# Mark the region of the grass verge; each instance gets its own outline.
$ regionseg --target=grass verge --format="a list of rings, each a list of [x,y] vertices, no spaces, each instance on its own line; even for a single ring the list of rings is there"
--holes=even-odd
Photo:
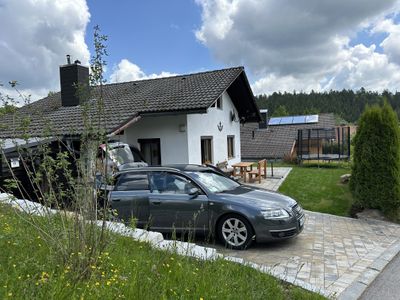
[[[344,184],[340,183],[340,176],[350,172],[348,165],[329,164],[317,166],[313,164],[306,164],[302,166],[292,166],[292,170],[286,179],[284,183],[280,186],[279,191],[284,194],[294,198],[307,210],[332,214],[342,216],[349,216],[350,210],[353,200],[348,184]]]
[[[324,299],[321,296],[284,283],[270,276],[250,268],[222,260],[212,262],[193,259],[153,249],[147,244],[134,241],[128,238],[112,235],[112,242],[99,258],[97,265],[92,265],[93,271],[90,278],[76,281],[69,266],[59,265],[53,257],[58,253],[50,253],[45,240],[8,206],[0,205],[0,299],[23,299],[139,299]],[[78,257],[81,253],[72,253]]]

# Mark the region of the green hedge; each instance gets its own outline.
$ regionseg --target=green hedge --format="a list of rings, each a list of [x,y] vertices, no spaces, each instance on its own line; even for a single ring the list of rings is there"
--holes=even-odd
[[[397,115],[393,110],[389,104],[385,102],[382,107],[378,106],[367,107],[360,118],[358,130],[354,140],[354,160],[352,168],[352,176],[350,182],[350,187],[354,197],[360,206],[367,208],[376,208],[381,210],[389,217],[397,219],[400,205],[400,133]]]

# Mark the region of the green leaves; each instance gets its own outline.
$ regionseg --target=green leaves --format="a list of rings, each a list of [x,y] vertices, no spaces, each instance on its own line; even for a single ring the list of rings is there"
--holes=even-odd
[[[400,132],[398,119],[396,114],[386,100],[382,106],[377,106],[367,107],[361,117],[359,123],[359,127],[354,142],[354,162],[352,168],[352,176],[350,182],[350,187],[355,198],[362,207],[380,209],[389,217],[395,219],[399,217],[400,201]]]

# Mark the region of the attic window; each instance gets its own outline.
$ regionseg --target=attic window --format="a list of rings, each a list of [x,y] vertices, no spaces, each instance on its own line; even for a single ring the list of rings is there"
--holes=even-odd
[[[211,107],[215,107],[222,110],[222,97],[220,96],[211,106]]]

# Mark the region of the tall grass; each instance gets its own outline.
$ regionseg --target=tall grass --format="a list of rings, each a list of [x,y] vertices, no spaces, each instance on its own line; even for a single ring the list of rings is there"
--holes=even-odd
[[[89,276],[77,281],[72,266],[60,264],[48,257],[57,255],[40,234],[26,223],[24,218],[18,215],[8,206],[0,205],[0,299],[118,299],[324,299],[321,296],[284,283],[270,276],[244,266],[223,260],[203,261],[153,249],[148,244],[136,242],[129,238],[111,235],[111,241],[98,257],[97,264],[89,265],[92,271]],[[61,227],[60,217],[53,217],[54,225]],[[86,256],[79,252],[70,254],[78,259]]]

